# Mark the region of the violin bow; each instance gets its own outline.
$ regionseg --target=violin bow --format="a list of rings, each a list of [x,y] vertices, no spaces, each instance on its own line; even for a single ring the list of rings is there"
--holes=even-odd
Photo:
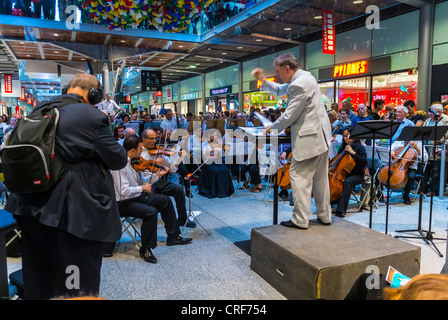
[[[166,149],[167,143],[167,130],[165,130],[165,138],[163,151],[162,156],[164,155]],[[151,172],[150,181],[152,181],[152,178],[154,173],[153,171]],[[156,158],[153,160],[156,161],[158,159],[159,155],[156,155]],[[160,145],[160,140],[159,143],[158,148]]]

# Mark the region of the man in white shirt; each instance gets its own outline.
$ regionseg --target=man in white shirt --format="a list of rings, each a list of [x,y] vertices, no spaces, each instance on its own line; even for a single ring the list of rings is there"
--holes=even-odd
[[[122,110],[114,100],[111,100],[110,94],[106,94],[105,98],[107,98],[99,104],[98,107],[100,111],[104,111],[109,115],[114,114],[114,110],[116,109],[118,110]]]
[[[156,100],[155,99],[154,104],[151,108],[151,114],[155,115],[156,119],[158,116],[158,112],[159,114],[158,107],[158,101]]]
[[[153,193],[151,184],[146,184],[141,173],[136,171],[131,163],[133,159],[139,160],[141,155],[143,146],[141,138],[133,135],[126,138],[122,146],[127,150],[128,162],[125,168],[115,171],[111,171],[114,183],[116,198],[121,217],[134,217],[142,219],[141,234],[142,247],[140,249],[140,256],[147,262],[156,264],[157,260],[152,251],[157,245],[157,214],[159,211],[165,224],[165,228],[167,235],[167,246],[189,244],[193,240],[190,238],[182,238],[180,235],[181,232],[177,223],[174,207],[169,197]]]
[[[417,141],[395,141],[391,147],[391,157],[395,158],[400,156],[400,152],[399,154],[397,149],[407,147],[409,143],[409,148],[413,150],[417,155],[417,161],[408,167],[407,172],[408,180],[404,188],[403,199],[405,205],[411,205],[411,201],[409,195],[410,191],[413,186],[415,181],[418,163],[422,161],[425,162],[428,160],[428,155],[425,149],[423,147],[423,156],[422,151],[421,142]]]
[[[165,119],[161,122],[160,127],[163,129],[164,133],[165,133],[167,129],[173,131],[178,128],[177,122],[177,118],[173,116],[173,113],[171,109],[166,109],[165,112]]]

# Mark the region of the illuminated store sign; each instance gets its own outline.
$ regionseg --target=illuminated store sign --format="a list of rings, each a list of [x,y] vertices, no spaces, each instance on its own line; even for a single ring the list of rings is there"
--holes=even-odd
[[[227,94],[232,92],[232,88],[231,86],[227,86],[225,87],[213,89],[210,90],[210,94],[211,96],[216,95],[222,95]]]
[[[346,76],[356,75],[363,74],[367,73],[367,70],[368,62],[364,60],[357,62],[349,63],[341,65],[336,65],[333,72],[334,78]]]

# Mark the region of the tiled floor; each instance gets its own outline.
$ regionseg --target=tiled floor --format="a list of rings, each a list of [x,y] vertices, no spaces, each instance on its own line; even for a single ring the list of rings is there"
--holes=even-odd
[[[160,218],[158,229],[158,247],[153,251],[158,259],[158,264],[145,263],[138,255],[137,247],[129,236],[123,236],[113,257],[103,259],[101,290],[101,297],[116,300],[250,300],[280,300],[285,298],[264,280],[250,269],[250,256],[233,243],[240,241],[249,240],[252,228],[273,224],[273,203],[268,201],[272,196],[266,190],[258,194],[239,190],[232,198],[216,199],[207,199],[195,193],[192,202],[192,210],[201,212],[196,218],[206,230],[198,225],[196,229],[185,229],[185,235],[194,239],[191,245],[169,247],[165,245],[166,235]],[[392,194],[388,216],[388,234],[394,236],[396,230],[416,229],[418,220],[418,201],[410,206],[403,205],[399,194]],[[439,257],[432,244],[426,244],[422,239],[401,239],[422,248],[421,273],[440,273],[445,263],[446,240],[437,240],[433,242],[445,257]],[[434,198],[432,231],[435,231],[434,237],[446,238],[448,200]],[[381,233],[385,233],[386,211],[385,203],[373,210],[372,229]],[[369,227],[369,211],[357,212],[352,209],[345,219],[366,227]],[[287,202],[279,202],[279,222],[290,218],[292,209]],[[8,258],[8,271],[12,272],[21,268],[21,258]],[[429,201],[425,198],[423,206],[423,229],[428,230]],[[315,215],[310,218],[315,219]]]

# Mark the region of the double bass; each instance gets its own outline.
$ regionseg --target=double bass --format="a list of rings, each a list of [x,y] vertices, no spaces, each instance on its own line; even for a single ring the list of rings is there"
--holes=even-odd
[[[412,148],[410,148],[410,142],[404,147],[398,148],[395,153],[398,153],[390,167],[390,180],[389,187],[392,189],[398,189],[403,188],[406,184],[408,180],[408,168],[416,162],[418,158],[418,153]],[[381,183],[387,186],[387,183],[389,171],[389,166],[387,165],[380,170],[379,179]]]
[[[340,198],[342,194],[344,181],[348,174],[352,171],[356,164],[356,162],[350,154],[345,150],[333,158],[329,165],[329,170],[328,175],[330,187],[330,201],[335,201]]]

